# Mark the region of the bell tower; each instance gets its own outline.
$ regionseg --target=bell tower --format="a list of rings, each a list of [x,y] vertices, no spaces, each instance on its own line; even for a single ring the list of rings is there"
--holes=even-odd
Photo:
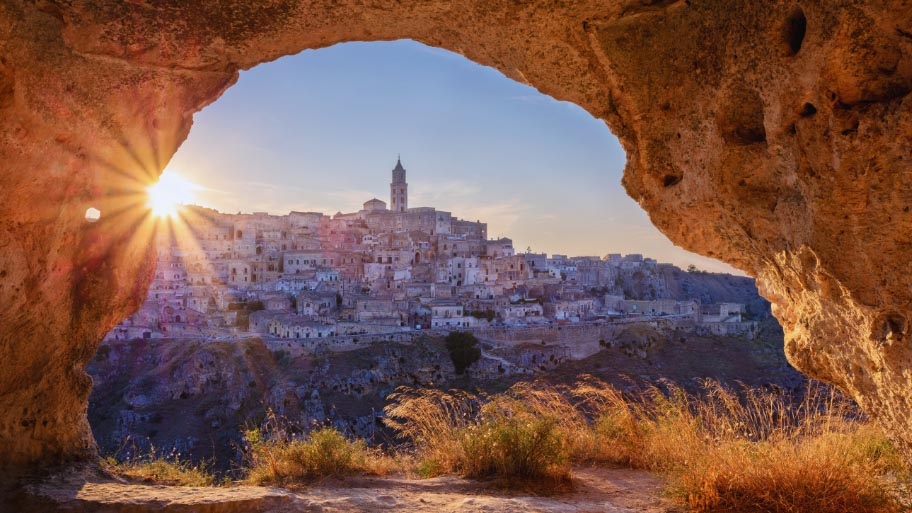
[[[407,212],[408,208],[408,186],[406,180],[406,169],[401,165],[401,161],[397,156],[397,163],[395,167],[392,171],[392,181],[390,185],[390,201],[391,211],[396,212]]]

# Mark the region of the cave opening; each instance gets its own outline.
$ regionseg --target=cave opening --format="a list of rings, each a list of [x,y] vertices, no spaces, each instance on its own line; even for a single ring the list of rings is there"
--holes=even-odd
[[[89,371],[100,379],[90,402],[89,419],[102,452],[169,447],[201,459],[215,457],[224,469],[244,424],[264,414],[264,380],[254,379],[260,365],[247,359],[237,370],[239,387],[229,373],[201,374],[198,351],[221,362],[208,346],[275,333],[298,341],[338,335],[333,329],[289,328],[270,325],[256,332],[257,311],[287,308],[297,315],[311,315],[320,308],[295,293],[287,304],[254,293],[282,276],[285,293],[313,274],[322,287],[352,285],[355,279],[331,268],[356,263],[338,251],[340,244],[376,244],[377,234],[367,232],[358,240],[336,239],[348,221],[387,207],[384,198],[394,163],[408,168],[409,208],[436,208],[439,214],[487,228],[486,239],[512,238],[510,252],[573,255],[642,254],[686,268],[741,273],[720,262],[683,251],[656,230],[640,207],[619,186],[626,155],[605,124],[572,103],[561,102],[452,52],[405,40],[392,42],[348,43],[283,58],[248,70],[217,102],[195,115],[193,130],[166,167],[162,200],[151,199],[148,207],[159,214],[155,239],[159,263],[146,303],[105,337],[110,342],[143,339],[142,351],[122,344],[123,361],[144,357],[147,350],[172,367],[148,375],[180,376],[174,381],[141,377],[124,383],[104,373],[118,373],[109,357],[92,360]],[[391,272],[401,259],[422,267],[438,261],[426,247],[409,255],[375,255],[382,274]],[[470,264],[460,260],[453,270],[452,283],[458,288],[469,282]],[[433,326],[429,315],[418,314],[398,320],[398,326]],[[388,278],[374,281],[365,290],[403,290],[404,285]],[[291,373],[274,350],[264,364],[277,373]],[[655,285],[635,284],[643,298],[656,296]],[[177,347],[155,339],[211,342]],[[617,283],[595,281],[586,287],[606,291]],[[448,247],[444,240],[442,250],[454,257],[465,248]],[[668,174],[664,186],[678,185],[682,177]],[[436,237],[442,236],[439,221],[425,231]],[[329,251],[313,241],[322,238],[335,241]],[[474,291],[471,296],[495,298],[494,291]],[[229,407],[222,399],[227,392],[238,395]],[[479,310],[477,317],[491,319],[493,310]],[[263,228],[283,216],[282,227]],[[185,419],[184,423],[161,423],[168,417]],[[287,400],[268,406],[284,411]],[[395,189],[388,211],[403,190]],[[566,281],[569,272],[561,271],[554,276]],[[608,225],[613,236],[603,236]]]
[[[0,154],[4,155],[0,187],[4,251],[0,256],[0,340],[6,371],[0,375],[0,410],[8,412],[0,426],[0,464],[20,471],[71,461],[97,460],[96,447],[85,414],[92,382],[84,371],[105,333],[138,308],[156,270],[141,217],[139,187],[153,182],[190,130],[193,115],[221,96],[243,71],[285,55],[347,41],[411,38],[456,51],[559,99],[575,103],[610,125],[629,155],[623,184],[661,230],[684,247],[724,260],[755,276],[786,328],[788,359],[808,374],[838,386],[883,427],[909,461],[908,361],[908,277],[897,272],[907,259],[908,211],[908,88],[910,82],[908,8],[903,2],[810,3],[780,2],[399,2],[274,2],[260,9],[229,0],[217,3],[8,3],[0,13],[6,41],[0,56]],[[96,223],[85,220],[89,206],[105,213]],[[872,200],[871,191],[889,191]]]

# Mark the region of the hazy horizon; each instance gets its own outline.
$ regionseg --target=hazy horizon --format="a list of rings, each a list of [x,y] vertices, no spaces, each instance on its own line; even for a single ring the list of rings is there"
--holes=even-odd
[[[638,253],[683,267],[693,264],[708,271],[742,273],[724,263],[677,248],[650,223],[645,212],[623,191],[620,181],[626,157],[618,141],[605,124],[574,104],[561,102],[458,55],[408,40],[382,43],[348,43],[283,58],[241,73],[240,79],[219,100],[195,115],[193,130],[166,168],[201,186],[194,203],[226,213],[313,211],[329,214],[358,211],[373,196],[388,202],[390,174],[399,154],[407,171],[410,207],[429,206],[451,212],[456,217],[488,223],[490,237],[509,236],[518,251],[602,256],[608,253]]]

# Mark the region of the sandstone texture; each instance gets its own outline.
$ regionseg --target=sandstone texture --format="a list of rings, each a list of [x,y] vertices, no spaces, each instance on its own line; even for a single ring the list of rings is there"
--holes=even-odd
[[[84,369],[104,334],[142,301],[153,270],[151,229],[142,194],[189,132],[193,114],[217,98],[243,70],[284,55],[344,42],[409,38],[456,52],[559,99],[576,103],[607,123],[628,152],[623,184],[665,234],[685,248],[726,261],[754,275],[785,329],[789,361],[809,375],[838,385],[887,428],[912,458],[912,276],[907,271],[912,239],[912,4],[904,0],[598,0],[518,2],[514,0],[294,0],[195,2],[4,0],[0,5],[0,359],[0,461],[19,468],[93,456],[95,448],[84,413],[91,383]],[[101,210],[101,221],[89,224],[83,217],[89,206]]]

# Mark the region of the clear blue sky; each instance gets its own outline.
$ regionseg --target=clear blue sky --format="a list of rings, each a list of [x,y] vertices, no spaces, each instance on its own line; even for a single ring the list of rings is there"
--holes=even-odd
[[[691,263],[708,270],[733,271],[725,264],[683,251],[656,230],[638,205],[624,193],[620,183],[625,157],[617,140],[604,125],[577,106],[555,100],[458,55],[410,41],[380,43],[350,43],[287,57],[242,73],[238,82],[213,104],[196,115],[192,132],[167,167],[206,189],[198,194],[199,203],[227,212],[354,211],[373,196],[388,201],[390,174],[399,153],[407,173],[411,206],[433,206],[463,218],[488,222],[490,236],[510,236],[518,250],[583,255],[636,252],[685,266]]]

